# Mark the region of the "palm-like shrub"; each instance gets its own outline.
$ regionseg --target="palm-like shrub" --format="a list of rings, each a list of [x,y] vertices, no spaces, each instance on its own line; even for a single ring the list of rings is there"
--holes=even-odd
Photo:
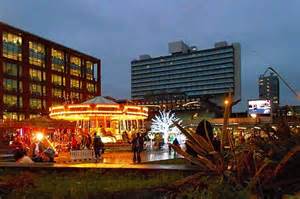
[[[200,172],[176,184],[181,186],[187,182],[196,186],[201,185],[203,188],[203,181],[200,181],[201,177],[206,176],[210,178],[215,178],[222,181],[228,185],[229,183],[233,188],[244,189],[248,189],[262,197],[266,194],[273,198],[272,194],[279,195],[285,193],[291,193],[300,190],[300,172],[297,171],[300,165],[300,136],[291,132],[288,127],[284,123],[280,124],[277,131],[268,129],[265,130],[267,136],[263,138],[259,136],[253,137],[246,143],[242,145],[235,145],[230,133],[226,133],[227,146],[223,146],[218,150],[214,145],[207,130],[206,125],[204,125],[202,136],[190,130],[185,129],[175,122],[175,126],[187,137],[186,145],[194,150],[195,154],[190,154],[178,146],[171,145],[178,153],[191,162],[199,167]]]

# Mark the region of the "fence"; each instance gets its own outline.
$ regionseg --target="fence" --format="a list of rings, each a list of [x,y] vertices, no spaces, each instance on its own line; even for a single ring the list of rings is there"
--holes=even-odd
[[[71,160],[82,160],[93,159],[94,157],[94,152],[95,151],[86,149],[84,150],[74,150],[70,151]]]

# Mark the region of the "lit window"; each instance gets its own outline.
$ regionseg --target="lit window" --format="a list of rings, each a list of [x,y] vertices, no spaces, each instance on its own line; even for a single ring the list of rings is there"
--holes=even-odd
[[[80,93],[76,92],[71,92],[70,95],[71,99],[79,99],[80,97]]]
[[[52,83],[55,85],[61,86],[65,85],[65,80],[62,76],[56,75],[52,75]]]
[[[52,64],[52,70],[54,70],[60,72],[64,72],[64,55],[63,51],[55,50],[57,49],[53,49],[51,50]]]
[[[11,59],[18,60],[22,61],[22,39],[20,36],[13,34],[5,32],[3,32],[3,39],[2,37],[3,43],[3,56]]]
[[[17,96],[13,95],[4,95],[3,98],[3,102],[5,106],[10,107],[17,107],[18,103],[17,102]]]
[[[9,79],[3,79],[3,86],[5,90],[10,91],[17,92],[18,88],[18,87],[17,83],[18,84],[17,80]]]
[[[9,75],[14,76],[18,76],[18,65],[13,63],[3,62],[3,73]],[[19,70],[19,74],[21,77],[21,71],[20,69],[22,68],[19,68],[20,72]]]
[[[62,89],[53,88],[52,91],[52,96],[57,97],[59,97],[57,98],[64,96],[62,94],[62,92],[63,94]]]
[[[45,67],[45,49],[44,45],[36,42],[31,42],[30,40],[29,45],[29,63],[33,65]]]
[[[42,71],[30,68],[29,73],[30,71],[30,76],[31,80],[36,81],[40,81],[38,82],[42,81],[42,74],[43,76]]]
[[[88,61],[86,63],[86,78],[90,80],[93,80],[94,78],[94,66],[92,62]]]
[[[35,109],[41,109],[42,107],[42,100],[41,99],[31,98],[30,99],[30,108]]]
[[[91,83],[87,83],[87,90],[90,92],[95,92],[95,85]]]
[[[18,116],[16,112],[3,112],[3,118],[4,120],[8,119],[13,120],[17,120],[18,118]]]
[[[31,94],[38,96],[42,96],[43,93],[45,96],[45,89],[43,89],[43,86],[38,84],[30,84],[30,90]]]
[[[71,79],[71,83],[70,81],[71,85],[71,88],[80,88],[81,86],[80,85],[80,81],[75,79]]]
[[[81,76],[81,59],[77,57],[73,56],[70,56],[70,74],[76,76]]]

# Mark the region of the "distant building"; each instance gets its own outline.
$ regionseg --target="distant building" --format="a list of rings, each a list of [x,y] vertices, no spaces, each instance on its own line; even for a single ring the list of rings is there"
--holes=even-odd
[[[10,119],[21,120],[25,118],[35,117],[39,115],[48,115],[50,106],[54,105],[61,104],[67,101],[72,102],[81,102],[99,95],[101,95],[100,74],[100,59],[91,56],[48,40],[11,26],[0,22],[0,117],[2,119]]]
[[[152,58],[150,55],[141,55],[138,60],[131,61],[131,98],[138,103],[148,105],[153,105],[173,109],[196,109],[210,104],[214,107],[222,107],[225,96],[231,91],[235,100],[241,99],[241,52],[239,43],[227,44],[227,42],[219,42],[215,44],[214,48],[199,50],[194,46],[189,46],[182,41],[168,43],[169,51],[170,55],[157,57]]]
[[[261,75],[259,78],[259,97],[260,99],[264,99],[271,100],[271,104],[273,111],[277,110],[279,106],[280,100],[279,98],[280,96],[279,78],[274,73],[270,73],[270,75],[268,76]]]

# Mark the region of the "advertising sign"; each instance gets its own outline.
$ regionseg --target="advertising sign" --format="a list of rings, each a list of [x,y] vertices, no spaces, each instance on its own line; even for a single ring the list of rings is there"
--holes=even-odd
[[[267,115],[271,114],[271,101],[269,100],[249,100],[248,103],[248,113],[249,115],[253,114],[262,115]]]

